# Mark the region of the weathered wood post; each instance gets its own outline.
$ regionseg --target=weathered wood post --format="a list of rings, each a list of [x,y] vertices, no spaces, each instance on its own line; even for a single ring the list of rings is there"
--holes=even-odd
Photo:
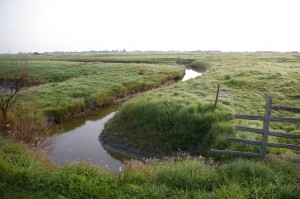
[[[219,94],[220,84],[218,84],[217,92],[214,106],[214,110],[215,110],[217,105],[218,99]]]
[[[180,55],[177,60],[177,64],[180,65],[181,65],[181,60]]]
[[[265,114],[263,126],[262,147],[261,145],[261,161],[262,163],[265,159],[267,150],[268,140],[269,130],[270,126],[270,122],[272,106],[272,97],[270,96],[268,96],[266,101]]]

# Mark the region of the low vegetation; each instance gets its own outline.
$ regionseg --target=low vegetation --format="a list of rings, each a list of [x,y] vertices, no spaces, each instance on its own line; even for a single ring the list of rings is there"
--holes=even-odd
[[[177,65],[171,65],[154,63],[150,64],[144,63],[104,63],[94,59],[85,59],[84,57],[77,62],[72,55],[66,55],[61,62],[59,56],[45,56],[43,61],[40,57],[32,56],[28,69],[32,76],[41,79],[43,84],[34,87],[35,99],[36,108],[42,111],[48,118],[52,118],[56,121],[61,121],[88,108],[100,107],[111,103],[116,99],[138,92],[148,90],[152,88],[157,87],[171,80],[178,80],[184,75],[184,67]],[[10,64],[16,57],[3,57],[0,60],[1,66],[0,81],[5,78],[13,80],[13,72]]]
[[[205,67],[205,73],[198,78],[146,92],[126,102],[107,126],[104,134],[109,141],[115,141],[121,145],[127,142],[127,148],[142,152],[165,155],[184,151],[196,154],[201,153],[210,156],[209,148],[253,151],[257,152],[259,148],[237,144],[230,144],[226,141],[228,136],[260,140],[260,136],[234,130],[235,124],[258,128],[262,128],[262,122],[234,120],[234,113],[263,115],[266,96],[272,95],[274,103],[300,107],[299,67],[300,57],[298,53],[214,53],[196,52],[198,53],[134,54],[104,55],[100,54],[64,55],[44,55],[31,57],[30,70],[43,84],[36,86],[30,99],[23,100],[20,109],[16,106],[15,111],[20,114],[14,120],[22,131],[36,130],[36,126],[29,123],[41,117],[37,109],[59,120],[88,107],[101,106],[115,99],[140,90],[146,90],[159,85],[166,80],[181,78],[183,71],[183,66],[176,66],[176,62],[197,67]],[[44,154],[32,145],[25,145],[0,135],[0,198],[231,198],[300,198],[300,164],[281,160],[271,160],[261,163],[254,159],[223,157],[204,158],[197,156],[177,156],[160,160],[148,159],[143,162],[133,160],[126,162],[120,172],[116,173],[82,162],[73,163],[59,168]],[[300,133],[300,124],[272,123],[271,130],[296,133]],[[286,149],[268,149],[270,153],[290,156],[299,158],[299,152]],[[11,73],[8,64],[11,58],[3,55],[0,60],[1,67],[0,75]],[[218,82],[221,84],[219,100],[215,111],[214,104]],[[296,113],[274,112],[273,115],[281,116],[300,117]],[[299,142],[287,139],[271,138],[271,141],[300,144]]]
[[[36,87],[37,95],[37,106],[42,108],[48,116],[53,116],[55,119],[60,120],[73,114],[88,108],[100,107],[113,102],[113,100],[138,92],[148,90],[152,88],[157,87],[164,83],[173,79],[179,80],[183,73],[183,68],[169,65],[155,65],[145,64],[141,65],[137,64],[106,64],[96,65],[91,64],[87,73],[75,78],[71,78],[61,82],[53,82]]]
[[[196,60],[192,62],[190,62],[192,63],[188,65],[189,67],[197,69],[201,71],[201,72],[205,72],[206,71],[211,67],[211,63],[207,62],[208,61],[197,59],[199,60]]]
[[[108,124],[105,131],[101,135],[103,140],[107,142],[112,143],[116,146],[126,146],[125,150],[130,150],[156,157],[162,155],[170,154],[177,151],[193,151],[196,146],[202,144],[202,140],[207,139],[212,128],[222,128],[223,133],[229,133],[234,130],[232,126],[227,123],[233,119],[233,112],[227,107],[220,104],[217,109],[213,112],[213,103],[204,103],[186,92],[185,96],[180,93],[165,93],[164,88],[159,91],[153,92],[141,95],[132,100],[128,101],[121,109],[119,113]]]
[[[237,160],[219,165],[209,160],[185,157],[171,159],[161,162],[150,160],[146,163],[135,161],[127,162],[122,174],[115,174],[100,168],[95,167],[82,163],[75,163],[71,165],[67,165],[60,169],[53,166],[49,160],[37,152],[28,152],[25,147],[15,143],[10,143],[0,138],[0,194],[1,198],[226,198],[230,199],[235,198],[298,198],[300,194],[300,181],[299,166],[289,162],[279,161],[269,161],[263,165],[255,161],[245,160]]]
[[[261,136],[252,133],[238,132],[234,130],[234,125],[238,124],[250,127],[262,128],[262,123],[254,121],[243,121],[233,120],[233,113],[263,115],[266,96],[271,95],[274,103],[300,107],[299,95],[300,91],[299,82],[300,72],[299,68],[300,58],[297,54],[284,54],[280,53],[270,54],[246,54],[204,54],[192,63],[207,63],[212,67],[200,77],[189,81],[174,84],[170,86],[145,93],[125,103],[117,115],[108,124],[103,135],[103,139],[108,142],[122,144],[127,143],[125,147],[141,152],[167,153],[171,151],[175,152],[181,150],[192,152],[197,151],[202,142],[206,145],[206,152],[211,148],[223,149],[227,148],[238,150],[258,152],[260,148],[241,144],[230,144],[226,141],[228,136],[259,140]],[[275,123],[271,125],[273,131],[300,133],[300,124]],[[278,149],[268,149],[274,154],[283,154],[295,157],[300,157],[297,151]],[[217,109],[213,110],[218,82],[222,84]],[[277,141],[289,143],[296,143],[298,141],[279,138],[271,138],[271,141]],[[295,117],[300,115],[281,112],[273,112],[273,115],[279,115]]]

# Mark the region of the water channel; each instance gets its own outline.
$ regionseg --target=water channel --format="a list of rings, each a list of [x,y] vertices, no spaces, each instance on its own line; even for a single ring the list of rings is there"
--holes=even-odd
[[[0,92],[4,92],[11,91],[11,87],[7,86],[0,82]]]
[[[59,125],[62,130],[60,134],[57,134],[52,136],[53,141],[51,147],[48,151],[48,154],[54,158],[54,161],[60,165],[63,165],[69,162],[83,160],[97,165],[102,166],[110,170],[116,171],[120,171],[122,166],[123,161],[130,158],[112,151],[105,149],[98,140],[99,134],[103,131],[105,123],[109,121],[114,115],[118,109],[121,104],[114,104],[107,107],[81,115],[63,123]],[[185,75],[181,81],[185,81],[198,76],[202,75],[202,74],[191,69],[186,69]]]

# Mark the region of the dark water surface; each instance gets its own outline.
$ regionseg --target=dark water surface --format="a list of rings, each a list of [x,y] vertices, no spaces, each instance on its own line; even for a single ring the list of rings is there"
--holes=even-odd
[[[119,105],[118,104],[114,104],[95,111],[89,112],[83,115],[74,118],[61,124],[60,126],[62,129],[62,133],[54,135],[54,141],[49,151],[49,155],[53,157],[58,164],[63,165],[68,162],[82,160],[105,167],[111,170],[115,171],[119,171],[122,165],[122,161],[129,158],[115,152],[104,149],[101,144],[98,140],[98,137],[103,130],[105,124],[108,120],[112,118],[118,109]],[[202,74],[197,72],[190,69],[186,69],[184,78],[181,80],[184,81],[199,76]]]
[[[6,86],[1,86],[0,84],[0,92],[11,91],[11,88]]]
[[[119,171],[123,160],[128,158],[124,156],[105,149],[101,145],[98,140],[98,136],[104,128],[105,123],[114,116],[117,110],[119,105],[113,103],[113,105],[96,110],[80,116],[74,118],[59,125],[63,132],[58,135],[54,135],[54,141],[49,152],[50,156],[54,157],[54,159],[58,164],[63,165],[68,162],[82,160],[105,167],[111,170]]]

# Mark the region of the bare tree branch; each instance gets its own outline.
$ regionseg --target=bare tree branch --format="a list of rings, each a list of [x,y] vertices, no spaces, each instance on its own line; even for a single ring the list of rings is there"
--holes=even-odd
[[[3,85],[3,89],[0,90],[0,108],[1,112],[0,119],[0,133],[2,130],[5,134],[9,129],[7,127],[9,123],[8,118],[9,112],[19,100],[21,100],[23,96],[22,96],[21,92],[22,88],[26,86],[30,81],[29,80],[29,70],[28,68],[29,64],[29,60],[27,55],[23,54],[18,54],[16,58],[12,60],[10,65],[12,69],[12,74],[6,74],[7,76],[2,78],[3,79],[4,79]]]

